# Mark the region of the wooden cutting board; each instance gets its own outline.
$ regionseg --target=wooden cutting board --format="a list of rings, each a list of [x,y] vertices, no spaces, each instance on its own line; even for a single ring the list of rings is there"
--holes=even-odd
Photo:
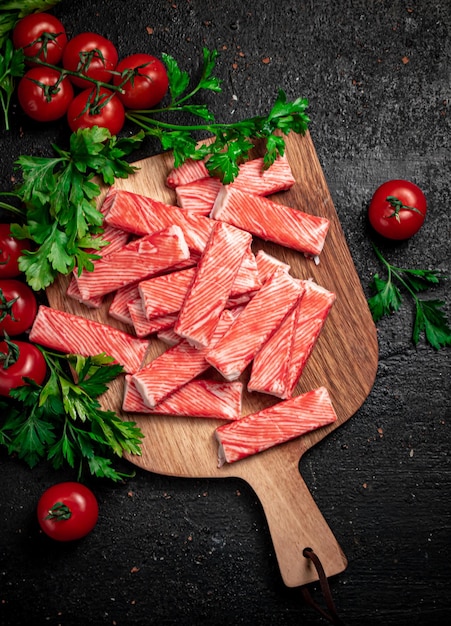
[[[355,414],[370,392],[376,375],[378,356],[376,331],[310,135],[300,136],[291,133],[286,139],[286,153],[297,182],[291,190],[272,196],[278,202],[329,218],[331,225],[319,265],[296,252],[272,244],[255,241],[255,249],[263,248],[291,265],[291,273],[298,278],[312,278],[319,284],[336,293],[337,299],[298,385],[296,394],[324,385],[329,391],[339,419],[334,424],[234,464],[217,467],[217,445],[214,439],[214,430],[219,424],[218,420],[161,416],[127,415],[121,412],[123,380],[115,380],[103,400],[104,407],[115,410],[125,418],[135,420],[145,435],[141,456],[130,456],[130,461],[143,469],[160,474],[183,477],[239,477],[248,483],[258,496],[266,516],[284,584],[292,588],[318,579],[309,559],[302,557],[303,548],[310,547],[318,554],[327,576],[337,575],[346,568],[347,560],[299,473],[299,460],[306,451]],[[165,179],[173,164],[171,153],[165,153],[137,162],[140,171],[125,180],[117,180],[116,187],[154,197],[175,205],[175,192],[165,186]],[[69,278],[63,276],[47,290],[50,306],[130,330],[108,316],[109,297],[100,309],[88,309],[64,295]],[[244,393],[242,413],[246,414],[273,404],[277,399],[260,394]],[[165,348],[158,340],[152,340],[149,358],[156,356]],[[246,382],[249,372],[245,371],[242,380]]]

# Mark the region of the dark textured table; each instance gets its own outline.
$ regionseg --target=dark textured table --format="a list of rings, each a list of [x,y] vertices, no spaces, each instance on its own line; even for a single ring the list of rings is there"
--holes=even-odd
[[[219,120],[235,120],[268,111],[280,86],[290,99],[301,96],[309,98],[310,130],[365,293],[375,272],[382,270],[373,255],[365,213],[374,188],[389,178],[407,178],[420,185],[428,197],[429,213],[424,228],[409,241],[383,247],[390,261],[401,266],[450,270],[450,148],[451,5],[448,0],[368,0],[274,1],[140,0],[64,0],[55,10],[71,34],[92,29],[114,40],[122,56],[137,51],[172,54],[189,73],[198,69],[202,46],[220,50],[216,74],[223,79],[223,92],[208,99]],[[176,479],[140,471],[124,484],[90,483],[100,502],[100,518],[95,531],[77,544],[56,545],[38,532],[34,509],[40,493],[51,484],[74,477],[69,471],[54,472],[43,464],[31,470],[2,451],[0,458],[0,623],[5,626],[27,624],[74,625],[247,624],[275,625],[322,624],[326,621],[304,603],[299,589],[287,589],[281,581],[265,518],[253,492],[242,481]],[[372,393],[355,416],[302,458],[301,473],[349,561],[346,571],[329,581],[338,611],[345,624],[399,626],[448,623],[451,616],[450,581],[450,348],[437,352],[422,340],[415,348],[410,340],[414,313],[408,298],[399,313],[378,323],[380,354],[378,374]],[[2,190],[11,189],[14,160],[21,154],[51,154],[51,141],[63,145],[69,135],[64,123],[36,127],[14,109],[11,132],[1,131],[0,181]],[[448,300],[446,311],[451,314],[446,283],[433,291],[430,297]],[[139,158],[155,153],[156,146],[146,145]],[[321,602],[318,586],[312,586],[315,598]]]

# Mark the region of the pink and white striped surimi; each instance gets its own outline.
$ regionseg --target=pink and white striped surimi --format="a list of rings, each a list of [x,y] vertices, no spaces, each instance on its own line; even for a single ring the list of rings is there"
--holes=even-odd
[[[137,284],[131,284],[117,290],[114,295],[113,299],[108,310],[108,314],[115,319],[129,325],[133,326],[133,324],[128,307],[128,303],[138,298],[139,297],[139,293]]]
[[[131,376],[127,375],[125,379],[125,384],[122,409],[127,412],[150,414],[186,416],[205,418],[224,419],[230,421],[241,419],[242,401],[242,392],[243,386],[241,382],[221,382],[210,380],[196,379],[183,386],[157,405],[155,409],[151,409],[144,404],[141,396],[131,380]]]
[[[178,313],[182,305],[188,290],[193,280],[197,270],[195,267],[173,272],[142,281],[138,285],[139,294],[142,300],[145,317],[150,320],[154,317],[174,313]]]
[[[243,192],[230,186],[225,186],[220,190],[210,215],[211,218],[221,220],[247,231],[260,238],[301,252],[308,256],[317,257],[322,251],[330,223],[327,218],[311,215],[294,208],[279,204],[267,198],[258,196]]]
[[[129,233],[107,225],[100,237],[109,243],[98,251],[93,249],[88,251],[103,257],[120,249],[125,245],[126,245],[130,237]],[[74,270],[74,274],[72,275],[67,288],[66,293],[67,296],[78,301],[86,306],[90,308],[99,308],[103,302],[103,296],[97,296],[90,299],[83,299],[79,289],[76,277],[77,270]]]
[[[299,302],[288,314],[273,334],[257,353],[253,359],[250,378],[247,387],[248,392],[257,392],[270,394],[280,398],[285,399],[286,388],[291,359],[292,351],[293,336],[297,317],[297,313],[300,307]]]
[[[174,327],[175,332],[190,343],[198,348],[208,346],[212,338],[220,316],[226,305],[231,289],[245,253],[250,250],[252,236],[248,233],[222,222],[216,222],[202,256],[197,266],[197,270],[181,309]]]
[[[214,367],[228,380],[236,380],[252,360],[261,347],[275,331],[288,313],[296,304],[302,293],[300,283],[287,274],[283,269],[277,269],[248,303],[229,329],[216,344],[207,351],[206,359]]]
[[[191,255],[180,227],[174,225],[161,232],[138,239],[126,245],[120,250],[94,262],[94,270],[89,272],[85,270],[77,277],[77,282],[82,298],[86,299],[112,292],[120,288],[147,278],[189,260]]]
[[[176,192],[177,205],[183,209],[193,214],[198,215],[208,216],[213,206],[218,193],[223,183],[217,178],[209,176],[209,177],[196,180],[186,184],[177,186],[175,190]]]
[[[144,404],[150,408],[155,408],[156,405],[178,389],[204,372],[210,367],[205,359],[206,349],[197,349],[184,340],[168,349],[133,375],[133,381],[143,400]],[[216,342],[228,328],[235,318],[234,312],[225,309],[216,328],[212,343]]]
[[[254,195],[265,196],[284,191],[292,187],[296,181],[286,156],[279,156],[267,169],[264,165],[264,161],[263,157],[253,159],[240,164],[238,176],[228,185]]]
[[[303,298],[300,304],[293,337],[292,350],[290,364],[289,377],[287,381],[287,385],[286,396],[291,396],[324,326],[329,314],[336,299],[336,294],[317,284],[311,280],[304,280],[303,283],[305,290]]]
[[[173,189],[180,185],[189,183],[209,176],[209,172],[204,161],[201,160],[187,159],[183,164],[173,169],[167,177],[166,182],[167,186]]]
[[[308,432],[335,422],[337,417],[328,392],[325,387],[320,387],[306,393],[275,404],[275,405],[244,417],[240,420],[219,426],[215,431],[215,436],[218,442],[218,467],[222,467],[226,463],[232,463],[261,452],[275,446],[296,438]]]
[[[30,341],[67,354],[80,354],[84,356],[94,356],[101,353],[105,353],[114,358],[115,361],[123,366],[126,373],[135,373],[141,366],[149,345],[148,341],[136,338],[123,331],[105,324],[87,319],[83,317],[41,305],[29,334]]]
[[[176,314],[171,314],[154,317],[150,320],[147,319],[144,311],[141,298],[138,298],[128,303],[128,308],[130,316],[135,332],[138,337],[143,338],[162,330],[172,328],[177,318]]]
[[[268,277],[274,272],[274,270],[280,267],[281,268],[288,272],[291,270],[290,265],[273,256],[262,249],[260,249],[255,256],[257,267],[258,272],[261,282],[265,282]]]
[[[115,189],[112,193],[114,199],[110,201],[110,208],[105,219],[107,224],[139,236],[143,236],[156,233],[174,224],[182,228],[188,246],[193,253],[201,254],[209,237],[214,222],[207,217],[192,215],[176,206],[170,205],[146,196],[127,191]]]
[[[150,320],[154,317],[179,312],[196,273],[196,267],[174,271],[142,281],[137,285],[142,299],[146,317]],[[249,300],[251,294],[261,286],[259,274],[255,257],[250,247],[245,253],[231,288],[230,295],[226,307],[236,306]]]
[[[298,304],[256,356],[252,364],[251,374],[247,388],[249,392],[267,393],[283,399],[291,397],[295,387],[312,352],[332,306],[336,298],[335,294],[327,290],[311,280],[302,280],[304,294]]]

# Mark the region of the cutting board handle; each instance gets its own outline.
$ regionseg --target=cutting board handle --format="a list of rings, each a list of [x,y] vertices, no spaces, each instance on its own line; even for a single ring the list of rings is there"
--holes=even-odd
[[[315,568],[309,559],[303,556],[303,548],[312,548],[319,558],[328,578],[345,570],[347,565],[347,560],[338,543],[299,472],[298,463],[292,463],[287,469],[286,458],[281,460],[278,472],[274,470],[275,464],[261,464],[257,480],[247,477],[247,480],[258,496],[265,513],[283,581],[289,587],[301,586],[317,580],[318,576]]]

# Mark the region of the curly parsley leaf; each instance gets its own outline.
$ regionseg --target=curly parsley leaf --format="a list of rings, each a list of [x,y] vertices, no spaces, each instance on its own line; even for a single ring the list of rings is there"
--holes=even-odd
[[[71,135],[69,151],[64,151],[55,146],[56,157],[46,157],[19,156],[15,166],[20,172],[22,180],[15,193],[26,207],[25,224],[12,224],[11,230],[17,238],[29,238],[36,244],[34,251],[25,251],[19,262],[20,269],[25,273],[28,284],[35,290],[45,289],[54,281],[58,273],[67,274],[77,266],[79,270],[92,270],[92,261],[99,256],[94,253],[107,243],[101,239],[103,218],[95,203],[100,193],[100,187],[94,179],[95,175],[106,184],[112,184],[116,178],[125,178],[137,170],[124,159],[129,154],[140,145],[145,135],[141,131],[133,137],[121,139],[111,135],[107,129],[95,127],[91,129],[82,129]]]
[[[11,100],[14,92],[16,79],[22,77],[25,71],[24,56],[22,49],[14,50],[11,39],[6,39],[3,50],[0,51],[0,102],[3,112],[5,129],[9,131],[9,112],[11,104]]]
[[[376,255],[385,267],[387,272],[387,280],[382,279],[376,273],[370,286],[374,293],[368,300],[369,307],[375,322],[399,310],[402,304],[402,298],[401,291],[394,281],[398,283],[413,299],[415,307],[415,316],[412,334],[412,340],[415,346],[418,342],[423,332],[427,342],[437,350],[451,344],[451,330],[443,308],[446,303],[440,300],[426,300],[419,298],[417,294],[426,290],[431,286],[438,285],[443,276],[440,271],[402,268],[390,264],[383,256],[379,249],[373,244]]]
[[[122,457],[124,453],[140,454],[142,433],[135,423],[122,420],[112,411],[103,409],[98,400],[112,381],[123,373],[123,368],[113,362],[112,358],[104,354],[89,357],[54,354],[40,347],[45,357],[49,371],[47,381],[41,386],[29,381],[28,385],[11,390],[12,404],[1,414],[9,416],[0,424],[0,444],[6,446],[9,453],[15,453],[32,468],[41,460],[48,460],[55,469],[65,466],[77,469],[79,478],[85,470],[98,477],[105,477],[117,482],[125,476],[114,469],[113,458]]]
[[[181,70],[174,58],[167,54],[161,55],[167,67],[169,82],[170,104],[164,108],[145,111],[128,111],[126,115],[129,120],[143,129],[145,133],[160,140],[164,150],[170,149],[174,151],[174,161],[176,168],[189,158],[195,159],[204,158],[209,171],[222,178],[226,183],[230,182],[237,176],[239,163],[248,159],[253,140],[262,139],[266,142],[266,150],[264,156],[264,167],[269,167],[277,157],[284,155],[285,143],[283,136],[292,131],[305,135],[310,120],[306,112],[308,101],[304,98],[297,98],[294,102],[289,102],[284,91],[280,89],[268,116],[258,116],[232,123],[215,123],[213,114],[206,105],[193,104],[190,99],[201,90],[221,92],[221,81],[212,74],[218,54],[216,50],[210,51],[204,48],[201,75],[196,85],[190,90],[190,75],[185,71]],[[184,113],[201,119],[197,124],[179,124],[160,119],[162,113],[168,115],[174,113]],[[201,148],[198,145],[198,133],[205,133],[215,139]]]

